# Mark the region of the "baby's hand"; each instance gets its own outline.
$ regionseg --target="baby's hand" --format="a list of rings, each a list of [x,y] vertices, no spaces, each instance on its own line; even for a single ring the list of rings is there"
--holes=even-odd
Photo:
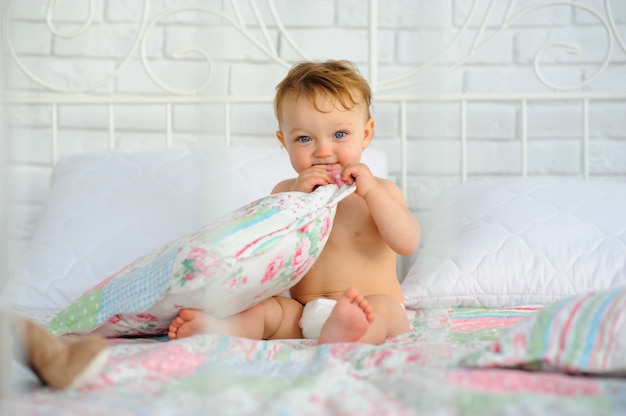
[[[315,190],[317,187],[329,184],[333,184],[337,183],[336,176],[340,177],[339,171],[335,177],[334,172],[329,171],[329,167],[325,165],[316,165],[300,172],[300,173],[296,179],[291,190],[296,191],[309,193]]]
[[[346,166],[341,173],[340,178],[342,181],[349,185],[356,183],[357,187],[355,193],[360,196],[365,198],[369,191],[375,187],[380,185],[377,179],[373,175],[367,165],[360,163],[354,163]]]

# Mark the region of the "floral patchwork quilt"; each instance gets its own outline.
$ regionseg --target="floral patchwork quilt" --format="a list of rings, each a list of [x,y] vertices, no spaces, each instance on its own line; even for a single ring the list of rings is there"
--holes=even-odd
[[[110,355],[104,370],[94,382],[81,389],[57,391],[38,385],[26,369],[14,366],[15,389],[0,404],[0,414],[7,415],[203,415],[207,414],[234,415],[330,415],[334,414],[383,415],[534,415],[543,414],[598,415],[626,414],[626,379],[620,376],[573,374],[566,372],[494,367],[468,367],[460,364],[465,356],[479,349],[491,348],[495,340],[513,326],[538,311],[533,308],[480,309],[459,308],[451,309],[408,310],[412,324],[412,332],[387,340],[383,345],[375,346],[352,343],[321,345],[309,340],[257,341],[225,336],[203,335],[172,341],[161,338],[110,338]]]

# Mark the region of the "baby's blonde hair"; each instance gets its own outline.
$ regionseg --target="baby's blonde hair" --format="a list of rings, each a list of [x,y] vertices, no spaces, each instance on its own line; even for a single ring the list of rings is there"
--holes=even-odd
[[[311,101],[317,110],[321,111],[316,102],[316,98],[320,95],[336,99],[344,109],[348,110],[359,104],[365,104],[367,118],[370,119],[371,90],[366,80],[362,77],[354,64],[345,60],[329,60],[324,62],[303,62],[292,67],[285,78],[277,85],[274,106],[276,116],[280,123],[281,111],[286,100],[291,97],[305,97]],[[360,101],[361,97],[364,102]]]

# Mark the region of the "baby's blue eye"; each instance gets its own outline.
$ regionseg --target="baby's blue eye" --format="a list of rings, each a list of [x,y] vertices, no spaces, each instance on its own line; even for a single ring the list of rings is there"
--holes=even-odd
[[[343,131],[339,131],[334,134],[334,138],[339,139],[345,137],[346,133]]]
[[[311,141],[311,138],[308,136],[299,136],[296,141],[301,142],[307,142]]]

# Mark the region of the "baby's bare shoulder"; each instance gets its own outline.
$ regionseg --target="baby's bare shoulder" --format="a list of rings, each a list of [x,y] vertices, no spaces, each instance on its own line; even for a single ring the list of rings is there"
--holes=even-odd
[[[398,185],[394,181],[384,178],[376,177],[377,180],[387,192],[397,200],[404,201],[404,196],[402,191]]]
[[[294,178],[289,178],[291,179],[286,179],[282,181],[275,185],[271,192],[273,194],[283,192],[287,192],[291,190],[296,179]]]
[[[391,180],[384,178],[379,177],[375,177],[378,182],[386,188],[392,188],[399,189],[399,188],[396,184],[396,183]]]

